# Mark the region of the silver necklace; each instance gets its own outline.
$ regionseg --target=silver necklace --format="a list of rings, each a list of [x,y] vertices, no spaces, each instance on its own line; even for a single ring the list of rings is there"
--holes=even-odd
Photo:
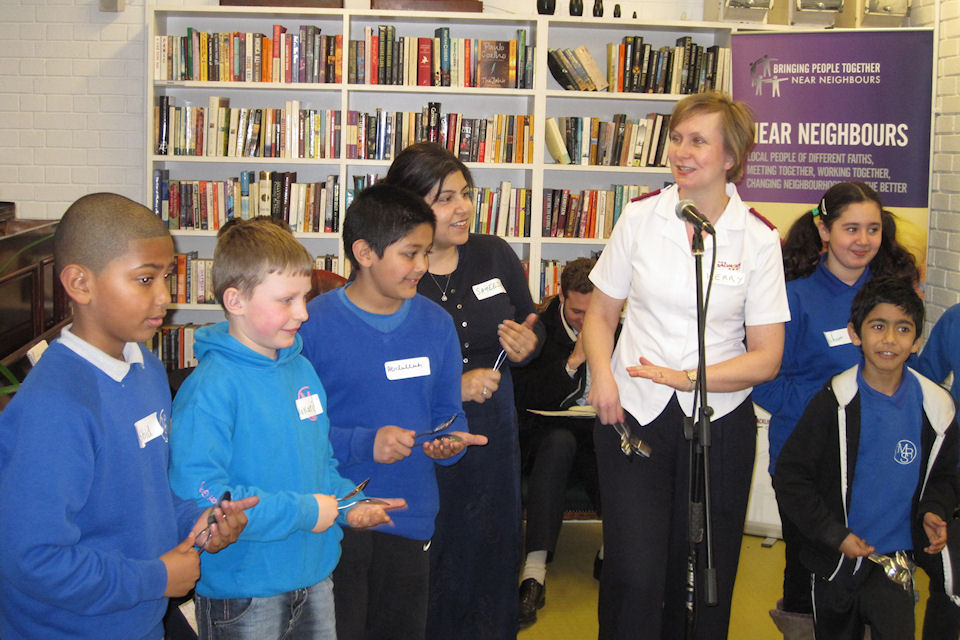
[[[446,279],[445,285],[441,288],[437,279],[433,274],[428,271],[428,273],[433,281],[437,287],[441,292],[441,301],[445,303],[448,299],[447,294],[447,290],[450,284],[452,274],[447,274]]]

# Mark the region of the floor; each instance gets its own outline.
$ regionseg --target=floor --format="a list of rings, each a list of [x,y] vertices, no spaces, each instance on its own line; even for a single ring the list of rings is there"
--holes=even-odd
[[[592,576],[593,559],[601,540],[600,524],[595,522],[565,522],[562,528],[555,559],[548,567],[546,606],[538,613],[538,622],[518,635],[518,640],[582,640],[597,637],[596,611],[597,583]],[[783,568],[783,544],[779,541],[770,548],[763,548],[763,538],[744,536],[740,564],[732,608],[729,638],[733,640],[777,640],[782,638],[767,612],[774,607],[780,594]],[[921,572],[917,572],[918,589],[923,596],[917,608],[917,620],[921,622],[927,589],[926,578]]]

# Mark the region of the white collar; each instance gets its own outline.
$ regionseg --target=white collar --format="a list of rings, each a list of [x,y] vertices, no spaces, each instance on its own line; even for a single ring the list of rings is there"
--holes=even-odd
[[[565,304],[561,300],[559,309],[560,317],[562,325],[565,329],[568,336],[573,342],[576,342],[578,333],[573,327],[569,325],[565,318],[564,309]]]
[[[113,380],[120,382],[125,378],[132,364],[144,364],[142,351],[137,343],[128,342],[124,346],[122,354],[124,359],[118,360],[74,334],[70,331],[72,323],[61,330],[60,342],[65,346],[101,370]]]

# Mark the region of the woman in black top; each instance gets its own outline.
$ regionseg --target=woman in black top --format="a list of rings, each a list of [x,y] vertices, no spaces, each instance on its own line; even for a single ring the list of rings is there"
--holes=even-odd
[[[444,640],[451,638],[493,640],[516,637],[517,601],[516,594],[521,541],[520,472],[516,414],[509,365],[494,369],[502,352],[507,364],[524,364],[535,356],[545,332],[537,319],[525,272],[513,250],[499,237],[469,233],[474,211],[471,174],[464,164],[442,147],[431,142],[408,146],[395,159],[384,180],[419,193],[431,206],[438,220],[428,273],[419,283],[418,292],[441,305],[454,318],[463,357],[462,398],[471,433],[487,435],[490,444],[476,448],[455,465],[438,470],[440,508],[431,547],[431,590],[426,637]]]

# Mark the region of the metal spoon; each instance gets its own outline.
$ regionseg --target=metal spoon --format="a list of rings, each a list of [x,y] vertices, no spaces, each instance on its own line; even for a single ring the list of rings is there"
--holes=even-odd
[[[348,493],[342,497],[337,499],[338,503],[342,501],[347,500],[355,496],[367,486],[371,479],[369,477],[360,483],[352,490]]]
[[[429,430],[414,434],[414,439],[426,436],[430,436],[445,430],[453,424],[459,414],[460,413],[455,413],[450,418],[439,425]]]
[[[361,503],[365,503],[386,505],[390,504],[385,501],[377,498],[364,498],[360,499],[354,500],[346,504],[338,505],[338,510],[347,509]]]

